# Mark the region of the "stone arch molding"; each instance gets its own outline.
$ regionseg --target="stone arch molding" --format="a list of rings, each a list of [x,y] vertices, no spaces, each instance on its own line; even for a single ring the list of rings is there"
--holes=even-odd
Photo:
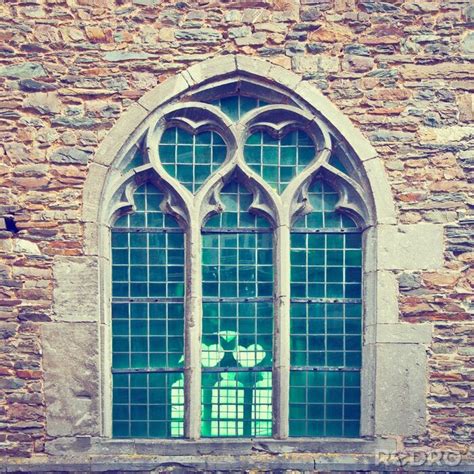
[[[91,163],[83,191],[84,257],[59,257],[55,265],[55,322],[44,327],[45,353],[45,391],[47,400],[54,402],[47,411],[48,433],[53,439],[48,444],[48,452],[61,451],[66,445],[73,453],[73,435],[90,436],[96,444],[106,443],[110,433],[110,383],[107,375],[110,371],[109,311],[110,277],[108,240],[111,217],[131,209],[134,189],[148,179],[158,180],[165,196],[162,207],[186,224],[190,212],[199,212],[199,223],[207,214],[220,211],[219,192],[226,180],[237,173],[254,195],[253,209],[267,216],[276,226],[288,224],[290,217],[309,211],[305,194],[315,172],[335,187],[340,195],[339,206],[357,220],[364,232],[364,328],[361,432],[365,445],[341,442],[340,451],[395,449],[395,437],[420,434],[425,430],[426,346],[431,340],[431,326],[427,323],[417,325],[401,323],[398,317],[398,285],[396,279],[398,272],[440,268],[443,262],[442,227],[432,224],[398,226],[392,195],[382,162],[369,142],[335,106],[317,89],[299,76],[265,61],[238,55],[227,55],[199,63],[167,80],[138,100],[117,122],[100,145]],[[227,144],[228,154],[224,162],[193,196],[162,169],[156,151],[160,134],[166,124],[178,124],[189,131],[202,129],[217,130]],[[275,135],[292,128],[302,128],[312,137],[317,149],[315,160],[289,184],[282,196],[277,195],[243,160],[241,144],[249,130],[265,129]],[[230,92],[268,97],[273,104],[255,109],[244,116],[241,122],[233,123],[216,107],[202,103]],[[87,377],[83,382],[71,381],[59,367],[67,352],[57,348],[58,333],[73,331],[72,341],[79,354],[83,345]],[[149,151],[145,163],[131,171],[123,172],[124,164],[139,141],[146,139]],[[69,394],[78,392],[77,383],[84,385],[90,416],[86,420]],[[337,146],[341,149],[348,176],[329,164],[329,155]],[[304,447],[307,452],[324,452],[327,447],[319,441]],[[77,293],[73,302],[66,296],[73,286]],[[201,227],[191,226],[195,241]],[[192,304],[197,294],[191,292],[187,297]],[[331,449],[338,451],[338,444],[331,443]],[[103,448],[113,454],[113,447]],[[282,268],[289,262],[278,262]],[[397,371],[391,370],[397,360]]]
[[[122,116],[107,135],[94,156],[84,188],[82,217],[86,227],[86,252],[97,253],[97,232],[100,227],[109,225],[111,215],[127,204],[123,202],[123,189],[127,183],[130,190],[133,182],[141,181],[136,172],[146,174],[151,167],[159,174],[164,189],[169,191],[167,201],[179,218],[186,219],[184,209],[203,205],[203,199],[216,182],[238,169],[260,190],[265,195],[266,207],[271,208],[274,199],[280,199],[258,175],[250,170],[243,159],[239,144],[244,142],[244,134],[257,129],[266,129],[275,136],[297,125],[309,132],[317,146],[317,159],[288,186],[280,200],[289,204],[288,215],[295,212],[304,212],[304,182],[308,185],[316,170],[337,188],[341,197],[339,205],[354,217],[366,228],[378,224],[395,224],[395,207],[383,166],[370,142],[351,123],[319,90],[296,74],[262,60],[239,55],[228,55],[204,61],[170,78],[147,93]],[[205,129],[217,130],[226,142],[229,152],[226,161],[202,187],[193,203],[189,192],[174,179],[167,176],[156,155],[157,141],[164,123],[176,125],[193,132]],[[243,92],[247,91],[272,97],[282,105],[268,106],[254,110],[245,117],[246,123],[234,124],[216,107],[190,101],[178,103],[182,97],[204,99],[233,90]],[[136,144],[146,133],[149,163],[125,176],[119,166]],[[334,141],[344,148],[351,178],[327,163]],[[271,209],[266,209],[266,213],[275,218]],[[301,187],[303,195],[295,196]]]

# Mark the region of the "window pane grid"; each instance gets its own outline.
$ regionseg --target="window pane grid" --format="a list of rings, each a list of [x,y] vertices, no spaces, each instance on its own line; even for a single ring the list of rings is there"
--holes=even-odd
[[[143,303],[113,302],[112,307],[113,360],[111,365],[115,369],[135,369],[170,368],[183,366],[184,357],[183,337],[184,325],[184,306],[182,302]]]
[[[310,187],[308,194],[308,198],[313,210],[308,214],[299,218],[292,226],[296,229],[329,229],[333,228],[351,230],[358,230],[357,224],[349,217],[339,212],[335,211],[336,205],[339,200],[339,194],[323,181],[315,181]]]
[[[271,416],[271,381],[273,322],[273,237],[267,221],[247,212],[253,199],[251,194],[243,187],[234,182],[225,186],[220,196],[225,208],[225,212],[210,219],[203,230],[202,265],[203,297],[202,374],[203,393],[202,408],[202,437],[228,436],[232,437],[247,436],[270,436],[272,423]],[[227,225],[225,233],[204,233],[208,227]],[[267,228],[266,233],[250,233],[241,231],[258,228]]]
[[[269,229],[271,224],[264,218],[251,213],[247,212],[253,201],[253,196],[247,189],[237,183],[233,182],[224,186],[220,194],[221,201],[224,206],[224,212],[213,216],[205,223],[203,230],[204,232],[209,229],[211,231],[216,228],[235,232],[244,231],[248,229]]]
[[[325,233],[317,234],[295,233],[291,232],[291,296],[295,298],[361,298],[361,265],[362,261],[361,240],[360,234],[335,234]]]
[[[334,436],[357,437],[359,433],[360,405],[360,374],[356,372],[341,372],[295,371],[291,370],[290,375],[290,436]]]
[[[339,198],[338,194],[323,182],[317,181],[310,186],[308,195],[313,211],[296,222],[294,226],[299,232],[291,232],[291,294],[290,317],[290,411],[289,430],[290,436],[359,436],[360,410],[360,377],[362,338],[361,269],[362,261],[361,236],[354,221],[335,210]]]
[[[126,374],[113,374],[113,437],[156,437],[160,438],[179,437],[184,436],[184,395],[183,372],[178,373]]]
[[[113,419],[113,436],[118,437],[183,437],[184,394],[183,389],[184,339],[184,236],[175,219],[162,213],[159,207],[164,195],[149,182],[134,192],[135,213],[118,218],[112,231],[112,339]]]
[[[348,367],[361,368],[361,304],[317,304],[292,302],[290,320],[291,331],[290,352],[290,361],[292,366],[341,367]]]
[[[244,148],[244,153],[245,159],[250,168],[262,176],[265,181],[280,193],[284,190],[291,180],[304,169],[315,158],[315,148],[313,143],[309,136],[303,131],[294,131],[289,133],[282,138],[274,138],[268,133],[264,131],[259,131],[250,136]]]
[[[202,437],[270,437],[272,433],[272,400],[271,371],[261,372],[230,372],[212,373],[203,372],[202,395]]]
[[[204,182],[224,161],[226,157],[227,149],[225,144],[221,137],[215,132],[209,131],[200,133],[195,135],[176,127],[166,129],[163,133],[159,147],[159,152],[160,160],[163,166],[168,173],[179,181],[187,188],[194,193]]]

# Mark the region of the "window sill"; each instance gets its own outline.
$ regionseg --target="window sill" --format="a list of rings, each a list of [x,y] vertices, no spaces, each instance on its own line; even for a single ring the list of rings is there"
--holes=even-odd
[[[293,438],[286,440],[280,440],[268,438],[248,439],[203,439],[195,441],[182,439],[116,439],[92,437],[76,437],[74,438],[58,438],[46,443],[46,452],[53,455],[59,455],[65,452],[72,454],[105,455],[184,456],[223,456],[230,455],[247,456],[259,453],[271,455],[308,454],[373,454],[379,451],[394,451],[396,447],[395,439],[379,438],[320,438],[316,439],[300,438]]]

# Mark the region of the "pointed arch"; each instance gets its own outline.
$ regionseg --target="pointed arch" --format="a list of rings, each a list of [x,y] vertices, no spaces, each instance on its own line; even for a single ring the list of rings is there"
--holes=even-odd
[[[254,195],[253,209],[271,219],[276,228],[276,252],[289,247],[288,229],[294,216],[311,212],[306,191],[316,175],[333,186],[339,193],[338,208],[348,213],[365,230],[366,256],[375,261],[375,232],[378,224],[394,224],[396,220],[394,203],[382,164],[370,142],[351,123],[320,91],[297,75],[265,61],[238,55],[230,55],[212,59],[196,65],[167,80],[146,94],[123,115],[109,132],[94,156],[84,188],[83,207],[83,221],[85,225],[85,253],[100,256],[103,294],[102,298],[101,319],[105,324],[109,319],[106,294],[110,253],[107,243],[111,217],[132,208],[131,193],[153,170],[158,172],[158,184],[165,194],[161,209],[187,224],[186,253],[188,261],[201,259],[200,219],[219,208],[218,192],[233,175],[239,174]],[[316,146],[316,157],[281,194],[273,190],[258,173],[249,169],[237,141],[247,137],[242,123],[250,124],[250,131],[267,131],[279,140],[288,131],[303,129],[310,135]],[[203,181],[195,195],[164,171],[156,152],[162,132],[171,124],[189,132],[202,131],[219,133],[228,149],[227,156],[209,179]],[[201,386],[196,376],[202,314],[201,303],[201,277],[195,274],[187,277],[186,305],[194,308],[191,316],[185,351],[192,356],[185,364],[189,375],[184,381],[184,391]],[[226,97],[236,93],[241,93],[265,98],[266,104],[247,114],[245,119],[234,123],[210,101],[218,95]],[[276,294],[285,295],[275,302],[276,307],[289,307],[289,278],[285,276],[276,281]],[[287,341],[283,339],[276,342],[275,358],[288,359]],[[191,438],[199,437],[199,418],[198,423],[185,425],[185,435]],[[288,413],[283,410],[275,423],[274,432],[284,438],[288,434],[279,424]],[[373,434],[372,414],[362,420],[362,434]],[[276,273],[283,276],[289,267],[288,258],[281,258],[277,263]],[[338,163],[329,159],[335,142],[345,157]],[[367,279],[365,294],[369,300],[375,293],[376,281]],[[285,395],[275,390],[274,406],[288,405]],[[194,401],[184,407],[186,417],[201,410]],[[376,310],[366,303],[366,320],[376,321]],[[373,390],[369,389],[362,393],[363,403],[372,404]],[[365,369],[362,384],[370,385],[373,369]],[[104,406],[104,434],[108,433],[109,420]],[[104,382],[104,401],[108,398],[109,384]],[[288,328],[278,327],[277,333],[288,332]],[[107,359],[104,359],[103,374],[107,372]],[[350,178],[343,169],[353,170]],[[192,214],[200,215],[193,224]],[[282,383],[278,368],[276,380]],[[286,212],[277,212],[278,204]],[[274,122],[278,113],[277,127]]]

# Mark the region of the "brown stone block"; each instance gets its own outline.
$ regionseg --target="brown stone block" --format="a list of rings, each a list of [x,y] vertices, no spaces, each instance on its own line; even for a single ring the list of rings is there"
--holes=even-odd
[[[113,0],[76,0],[78,5],[95,7],[98,8],[109,8],[113,6],[114,2]]]
[[[42,373],[41,371],[27,370],[17,370],[16,373],[17,377],[25,379],[41,379],[42,377]]]
[[[442,79],[446,80],[451,79],[461,79],[465,78],[468,79],[474,77],[474,64],[450,63],[442,63],[435,65],[417,65],[413,64],[400,66],[400,70],[401,74],[404,79]]]
[[[435,287],[447,287],[452,288],[456,283],[459,279],[459,274],[453,274],[437,272],[431,273],[426,273],[422,275],[423,280],[428,286]]]

